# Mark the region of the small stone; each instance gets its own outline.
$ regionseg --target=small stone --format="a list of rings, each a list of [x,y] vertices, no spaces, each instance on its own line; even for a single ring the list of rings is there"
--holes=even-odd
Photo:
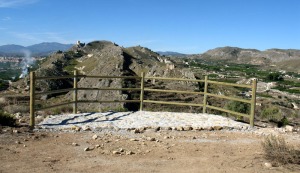
[[[28,147],[25,145],[23,145],[23,147]]]
[[[73,126],[72,125],[71,130],[78,131],[82,130],[80,129],[82,128],[77,126]]]
[[[137,134],[135,133],[140,133],[140,130],[139,129],[135,129],[134,128],[133,133]]]
[[[134,152],[130,151],[126,151],[126,155],[131,155],[136,154]]]
[[[161,127],[158,127],[154,128],[154,131],[156,132],[161,130]]]
[[[131,139],[129,140],[131,141],[138,141],[138,140],[133,138]]]
[[[139,129],[139,133],[144,133],[146,129],[147,128],[143,127]]]
[[[20,119],[22,116],[23,115],[19,112],[18,111],[15,115],[15,118]]]
[[[124,149],[123,148],[119,148],[119,152],[124,152]]]
[[[263,164],[268,168],[271,168],[272,166],[272,164],[267,162]]]
[[[186,131],[190,131],[194,129],[190,126],[188,126],[183,128],[185,132]]]
[[[20,123],[24,123],[27,122],[23,119],[18,119],[18,122]]]
[[[146,150],[145,153],[150,153],[151,151],[150,150]]]
[[[73,142],[72,145],[75,146],[79,146],[79,144]]]
[[[164,136],[164,139],[169,139],[171,137],[167,136]]]
[[[176,130],[179,131],[184,131],[184,128],[182,127],[176,127]]]
[[[88,126],[83,126],[82,129],[84,131],[91,131],[91,128]]]
[[[14,129],[13,132],[14,133],[19,133],[19,131]]]
[[[83,149],[85,150],[83,151],[90,151],[90,148],[88,147]]]
[[[145,138],[149,141],[156,141],[156,139],[151,137],[150,137]]]
[[[194,137],[193,135],[192,139],[196,139],[195,135]]]
[[[100,145],[98,144],[94,146],[96,147],[94,148],[100,148]]]
[[[92,136],[92,139],[96,140],[98,137],[96,134]]]
[[[204,130],[212,131],[213,129],[213,127],[208,127],[204,128]]]
[[[293,130],[293,126],[287,125],[284,127],[284,130],[287,132],[292,132]]]
[[[111,153],[116,154],[122,154],[118,151],[114,151]]]
[[[15,141],[16,144],[21,144],[21,142],[19,141]]]
[[[216,130],[222,130],[222,126],[214,126],[213,129]]]

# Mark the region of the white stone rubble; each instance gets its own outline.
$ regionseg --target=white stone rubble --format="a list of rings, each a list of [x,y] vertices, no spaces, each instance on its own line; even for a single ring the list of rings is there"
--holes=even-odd
[[[209,114],[185,113],[163,112],[157,112],[140,111],[136,112],[117,112],[95,113],[68,114],[60,115],[50,116],[44,119],[38,126],[43,129],[64,130],[83,129],[87,130],[108,129],[112,129],[117,128],[124,129],[141,128],[145,127],[150,128],[158,128],[158,127],[166,129],[169,128],[175,129],[180,127],[184,129],[186,128],[193,129],[207,128],[207,129],[215,127],[224,127],[236,129],[247,129],[250,127],[249,124],[238,122],[222,116]]]

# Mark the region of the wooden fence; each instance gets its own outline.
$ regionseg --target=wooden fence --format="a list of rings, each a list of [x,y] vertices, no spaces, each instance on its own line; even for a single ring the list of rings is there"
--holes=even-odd
[[[35,75],[35,71],[30,73],[30,127],[34,129],[35,121],[35,112],[41,110],[52,108],[65,105],[73,104],[73,113],[77,113],[77,103],[113,103],[117,102],[134,103],[140,103],[140,111],[142,111],[144,103],[165,104],[187,106],[198,106],[203,107],[203,113],[206,113],[207,108],[225,112],[239,116],[246,117],[250,119],[250,126],[253,127],[254,125],[254,116],[255,112],[256,98],[257,80],[255,79],[253,80],[252,85],[237,84],[221,82],[214,81],[208,80],[208,77],[206,75],[204,80],[192,79],[171,78],[153,77],[146,77],[144,72],[141,73],[141,76],[95,76],[79,75],[75,69],[74,75],[63,76],[39,77]],[[79,90],[107,90],[136,91],[140,91],[140,100],[79,100],[77,95]],[[141,81],[140,88],[79,88],[77,84],[79,78],[97,78],[101,79],[106,78],[133,79],[137,79]],[[145,80],[152,80],[150,79],[159,80],[186,81],[187,82],[200,82],[204,83],[204,92],[183,91],[175,90],[168,90],[144,88]],[[174,93],[204,95],[203,103],[187,103],[171,102],[151,100],[144,100],[144,91],[159,92],[167,92]],[[213,84],[229,86],[247,88],[252,90],[251,100],[232,97],[210,93],[208,91],[208,84]],[[72,91],[73,90],[73,101],[69,102],[52,105],[46,107],[40,108],[35,108],[35,97],[39,95],[46,94],[54,94]],[[251,105],[250,114],[246,114],[229,110],[222,108],[213,106],[207,104],[207,97],[209,96],[224,99],[247,103]],[[73,88],[56,90],[43,92],[36,92],[35,89],[36,81],[39,80],[68,79],[66,78],[73,78],[74,80]]]

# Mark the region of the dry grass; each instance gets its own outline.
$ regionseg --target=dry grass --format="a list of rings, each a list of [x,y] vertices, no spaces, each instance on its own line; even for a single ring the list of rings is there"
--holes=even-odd
[[[287,145],[286,141],[281,137],[277,137],[272,135],[267,137],[266,137],[263,143],[262,142],[263,150],[264,148],[266,158],[272,162],[272,164],[276,166],[290,164],[296,164],[300,165],[300,150],[297,150],[292,146]]]
[[[9,113],[14,114],[18,112],[25,113],[29,113],[29,105],[19,105],[15,104],[17,105],[8,105],[4,107],[3,106],[3,110],[8,112]]]

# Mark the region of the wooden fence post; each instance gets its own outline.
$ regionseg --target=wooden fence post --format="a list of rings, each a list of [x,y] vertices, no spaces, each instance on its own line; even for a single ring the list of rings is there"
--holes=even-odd
[[[73,108],[73,114],[76,114],[77,112],[77,93],[78,95],[77,87],[78,89],[77,84],[77,77],[78,73],[77,75],[77,70],[74,70],[74,82],[73,86],[74,90],[73,95],[73,103],[74,101]]]
[[[251,104],[250,119],[250,126],[253,127],[254,127],[254,119],[255,113],[256,101],[256,97],[257,83],[257,79],[253,79],[252,84],[252,91]]]
[[[208,76],[205,76],[205,80],[204,91],[203,106],[203,113],[206,113],[206,109],[207,99],[207,95],[208,81]]]
[[[30,128],[33,129],[34,129],[35,123],[35,72],[30,72]]]
[[[145,72],[141,72],[141,85],[140,100],[140,111],[143,111],[143,107],[144,95],[144,84]]]

